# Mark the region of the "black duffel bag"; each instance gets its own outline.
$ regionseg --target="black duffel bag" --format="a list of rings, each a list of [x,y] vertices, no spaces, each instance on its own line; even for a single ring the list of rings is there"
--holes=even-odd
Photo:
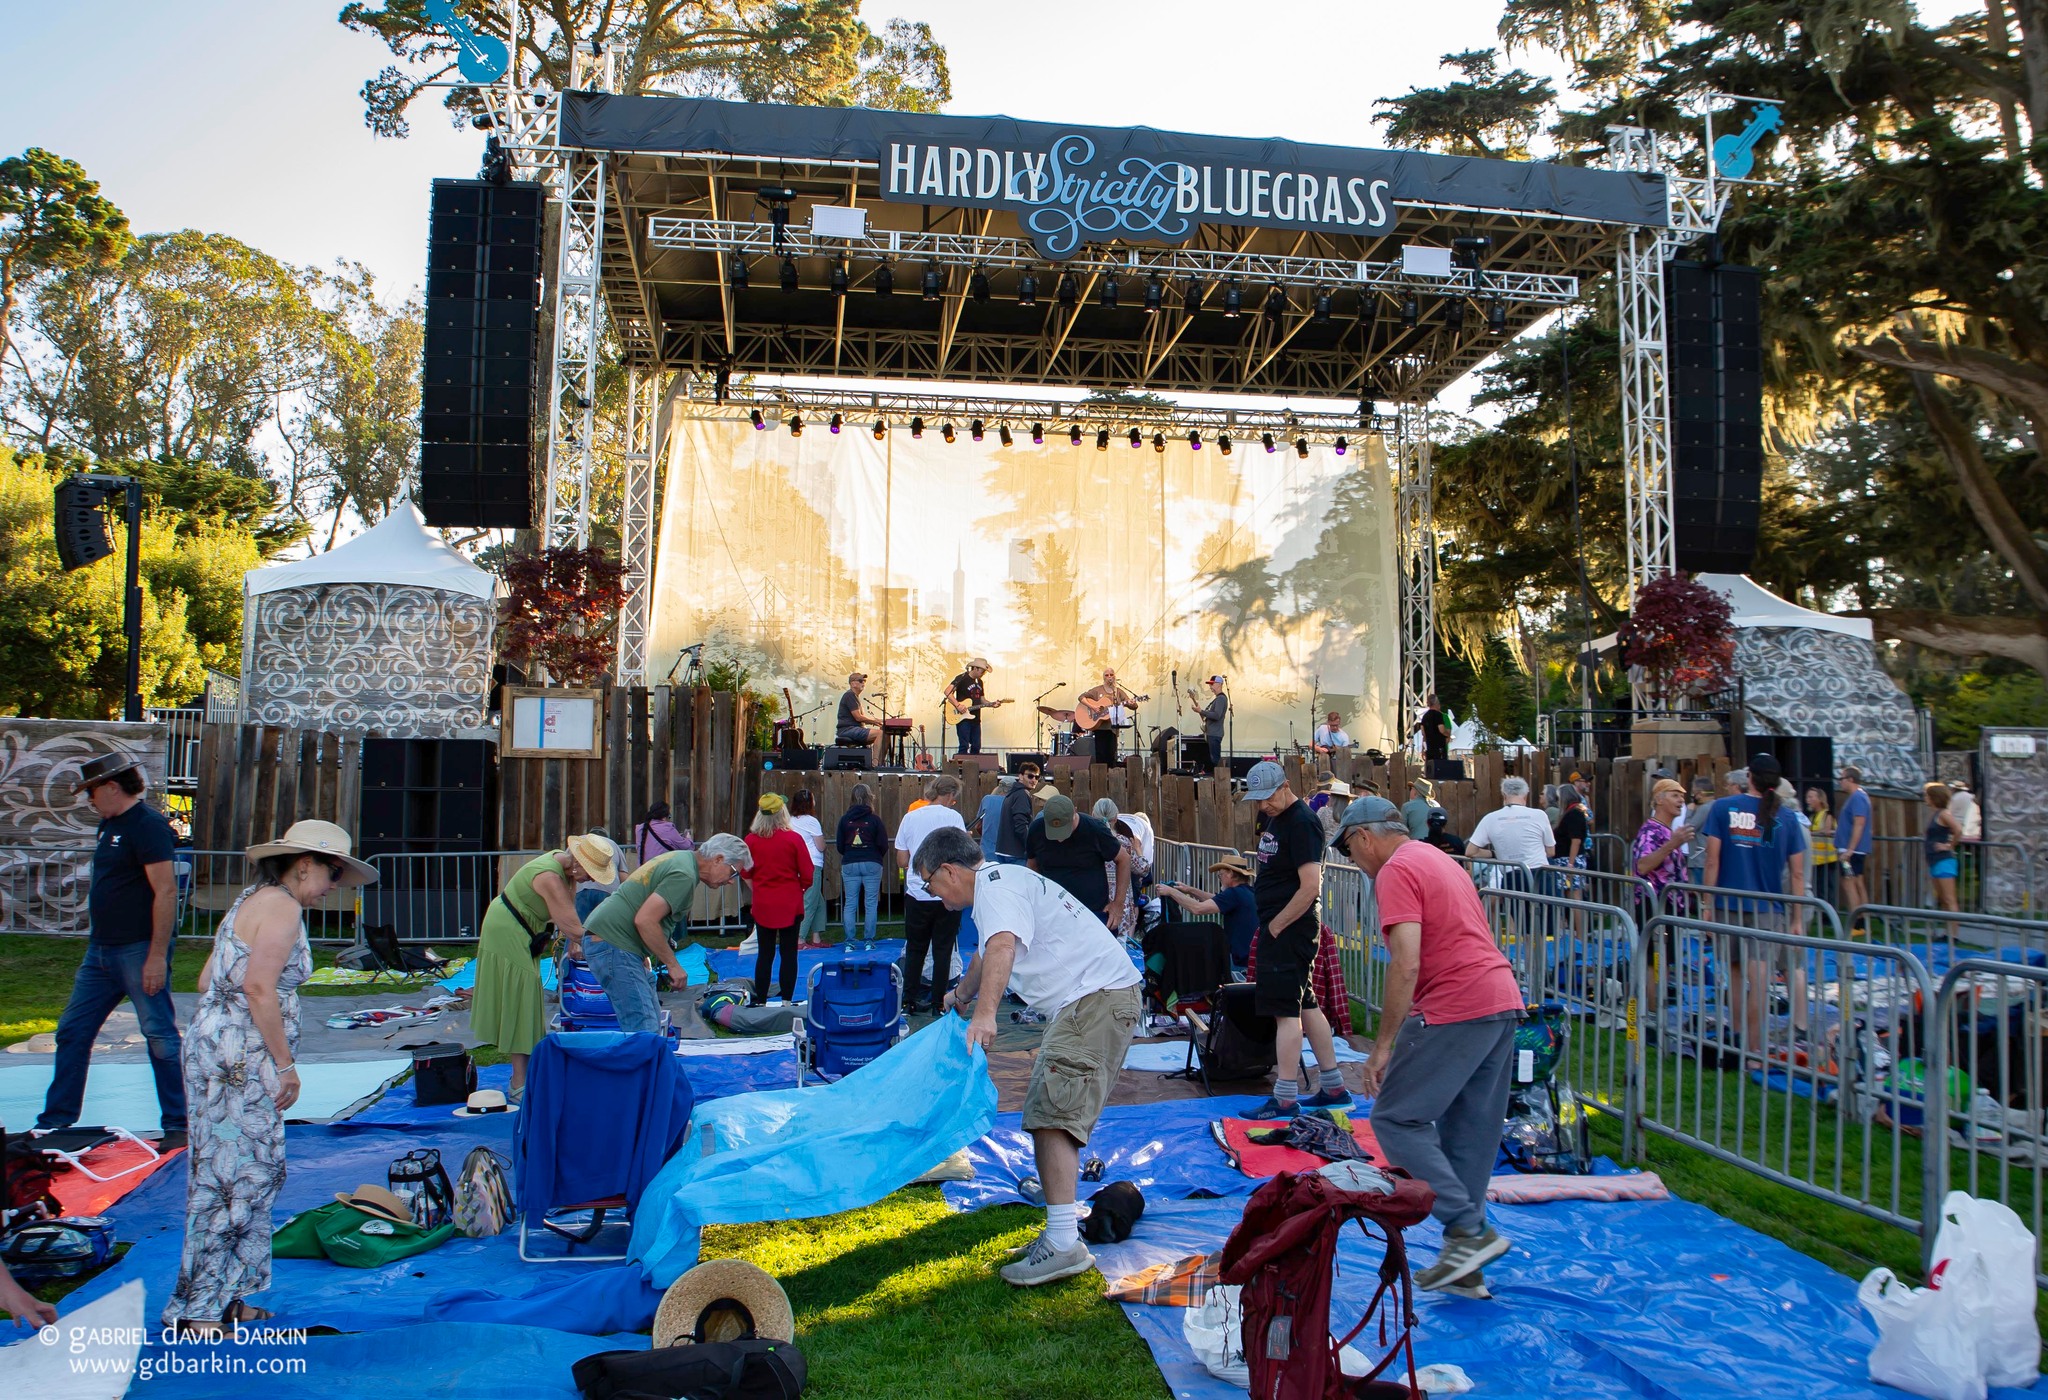
[[[687,1343],[644,1351],[612,1351],[595,1354],[573,1363],[572,1377],[586,1400],[795,1400],[803,1391],[807,1377],[806,1360],[793,1343],[762,1339],[750,1339],[725,1342]]]

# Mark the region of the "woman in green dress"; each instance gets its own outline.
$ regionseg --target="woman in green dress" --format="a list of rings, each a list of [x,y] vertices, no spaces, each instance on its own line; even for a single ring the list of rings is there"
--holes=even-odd
[[[580,957],[584,931],[574,907],[574,886],[588,880],[607,885],[618,880],[618,848],[608,837],[594,833],[568,837],[566,848],[534,858],[516,872],[486,911],[479,940],[471,1025],[479,1044],[490,1044],[508,1055],[512,1066],[510,1097],[516,1101],[523,1093],[530,1052],[546,1031],[546,1010],[538,959],[546,949],[535,950],[534,937],[551,926],[567,939],[571,957]]]

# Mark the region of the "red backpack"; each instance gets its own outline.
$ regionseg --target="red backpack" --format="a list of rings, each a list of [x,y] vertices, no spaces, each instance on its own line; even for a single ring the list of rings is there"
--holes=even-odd
[[[1392,1193],[1349,1191],[1320,1173],[1281,1173],[1254,1192],[1223,1250],[1221,1282],[1242,1287],[1243,1338],[1253,1400],[1353,1400],[1368,1396],[1419,1398],[1410,1337],[1415,1321],[1411,1279],[1402,1231],[1427,1217],[1435,1201],[1430,1187],[1394,1171]],[[1368,1223],[1379,1225],[1385,1244],[1378,1287],[1357,1325],[1339,1341],[1331,1337],[1329,1316],[1337,1240],[1346,1220],[1356,1220],[1368,1238],[1374,1237]],[[1338,1354],[1377,1314],[1380,1318],[1379,1345],[1387,1350],[1368,1377],[1355,1381],[1342,1375]],[[1407,1358],[1406,1386],[1375,1379],[1399,1356]],[[1397,1334],[1390,1346],[1384,1306],[1398,1294]]]

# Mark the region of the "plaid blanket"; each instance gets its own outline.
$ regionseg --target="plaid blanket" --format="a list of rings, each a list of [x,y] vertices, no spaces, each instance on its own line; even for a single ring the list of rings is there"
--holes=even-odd
[[[1312,986],[1318,1005],[1324,1012],[1336,1036],[1349,1036],[1353,1029],[1349,994],[1345,986],[1336,937],[1330,925],[1321,923],[1319,949],[1312,971]],[[1246,973],[1247,980],[1255,982],[1258,941],[1255,937]]]
[[[1197,1305],[1220,1281],[1220,1257],[1208,1254],[1198,1254],[1153,1266],[1109,1283],[1104,1296],[1112,1301],[1184,1307]]]

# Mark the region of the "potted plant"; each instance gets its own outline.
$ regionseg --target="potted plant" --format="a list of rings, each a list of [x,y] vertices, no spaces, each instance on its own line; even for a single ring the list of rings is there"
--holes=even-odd
[[[1641,700],[1635,724],[1635,755],[1674,754],[1684,757],[1720,751],[1720,727],[1710,720],[1677,718],[1679,712],[1704,708],[1710,696],[1726,688],[1732,678],[1735,646],[1731,604],[1723,595],[1683,573],[1673,571],[1638,588],[1633,608],[1616,635]]]

